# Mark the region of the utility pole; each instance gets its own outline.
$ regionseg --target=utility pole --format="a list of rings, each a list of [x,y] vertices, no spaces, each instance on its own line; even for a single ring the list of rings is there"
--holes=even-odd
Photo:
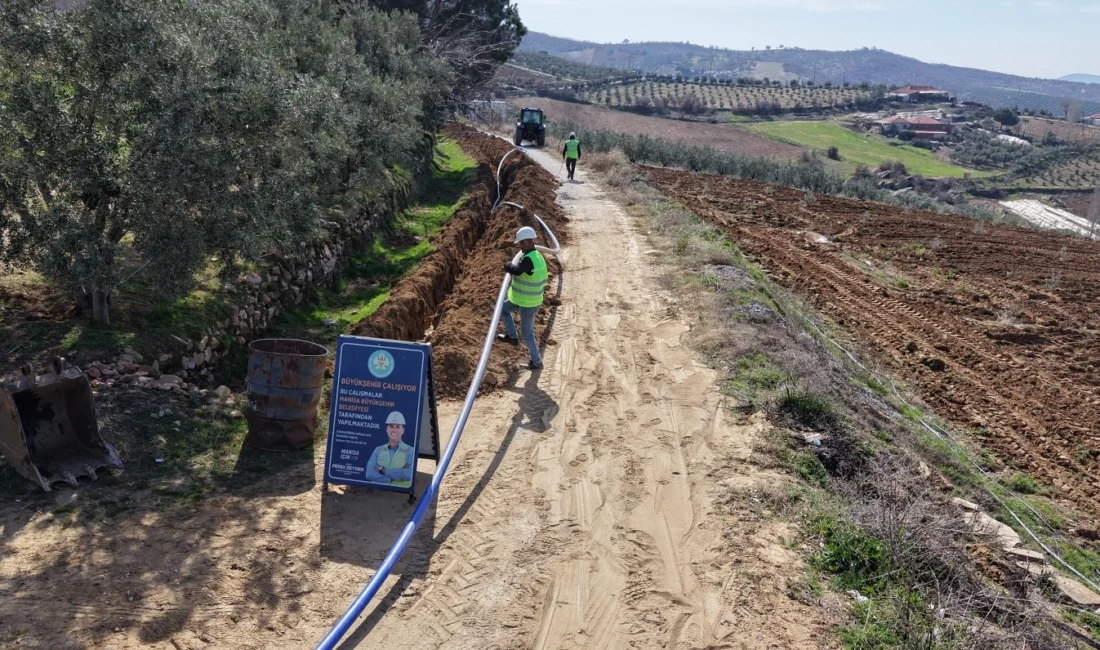
[[[1098,221],[1100,221],[1100,186],[1097,186],[1094,190],[1090,203],[1089,209],[1087,213],[1087,219],[1090,223],[1090,238],[1094,238],[1095,229]]]

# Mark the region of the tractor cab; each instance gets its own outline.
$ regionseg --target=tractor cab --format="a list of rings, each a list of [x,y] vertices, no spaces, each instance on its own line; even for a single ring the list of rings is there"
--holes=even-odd
[[[526,107],[521,110],[517,123],[514,142],[516,146],[521,146],[523,141],[532,141],[537,143],[540,147],[545,145],[545,135],[546,131],[544,114],[542,110],[538,108],[530,108]]]

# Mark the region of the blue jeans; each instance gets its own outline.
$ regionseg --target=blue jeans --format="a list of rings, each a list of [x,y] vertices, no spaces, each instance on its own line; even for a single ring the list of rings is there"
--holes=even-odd
[[[542,358],[535,339],[534,328],[535,318],[538,311],[538,307],[527,308],[519,307],[508,301],[504,301],[502,318],[507,336],[513,339],[518,339],[515,322],[512,313],[518,311],[520,314],[523,339],[530,354],[531,361],[536,365],[542,365]]]

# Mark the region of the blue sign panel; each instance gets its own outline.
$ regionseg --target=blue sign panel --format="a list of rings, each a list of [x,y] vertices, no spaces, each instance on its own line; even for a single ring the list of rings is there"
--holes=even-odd
[[[434,400],[430,399],[430,345],[341,335],[337,345],[324,476],[324,482],[412,493],[422,429],[432,432]]]

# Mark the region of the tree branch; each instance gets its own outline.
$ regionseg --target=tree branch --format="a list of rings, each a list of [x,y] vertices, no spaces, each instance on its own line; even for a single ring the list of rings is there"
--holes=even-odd
[[[50,208],[52,199],[52,193],[49,189],[48,185],[45,181],[37,164],[34,162],[37,158],[34,146],[30,140],[20,133],[17,136],[24,153],[27,157],[27,162],[34,170],[34,174],[36,185],[42,200],[48,209]]]

